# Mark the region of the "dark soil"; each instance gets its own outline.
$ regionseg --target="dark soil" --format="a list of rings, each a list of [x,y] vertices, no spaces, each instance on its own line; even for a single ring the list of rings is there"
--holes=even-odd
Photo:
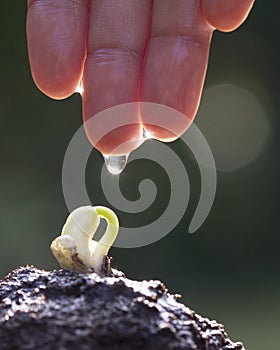
[[[126,350],[166,350],[170,349],[201,350],[244,350],[242,343],[234,343],[229,340],[222,325],[203,317],[176,301],[176,296],[169,294],[164,285],[159,281],[135,281],[122,277],[122,273],[113,270],[114,277],[100,277],[95,274],[81,274],[64,270],[44,271],[31,266],[27,266],[13,271],[0,282],[0,350],[27,349],[44,350],[48,349],[87,350],[91,349]]]

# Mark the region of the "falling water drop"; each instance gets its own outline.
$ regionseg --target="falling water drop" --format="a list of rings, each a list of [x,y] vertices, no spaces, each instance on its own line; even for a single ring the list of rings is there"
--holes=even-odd
[[[104,156],[105,162],[107,169],[111,174],[116,175],[120,174],[124,169],[127,163],[128,155],[127,153],[126,155],[114,156],[110,155],[108,156]]]

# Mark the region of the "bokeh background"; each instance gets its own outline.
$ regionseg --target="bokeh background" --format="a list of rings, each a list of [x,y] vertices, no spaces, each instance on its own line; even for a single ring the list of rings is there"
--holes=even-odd
[[[236,31],[225,34],[216,32],[213,38],[208,72],[201,105],[196,122],[207,139],[215,157],[218,171],[218,183],[216,199],[209,216],[201,228],[193,236],[186,232],[199,195],[199,174],[195,160],[180,141],[170,145],[181,157],[189,174],[192,189],[190,205],[183,219],[171,233],[155,244],[135,249],[111,249],[115,266],[125,271],[131,279],[162,279],[171,291],[182,294],[182,301],[200,313],[223,323],[232,339],[243,341],[248,350],[278,349],[280,300],[279,259],[280,234],[279,230],[280,166],[279,158],[280,136],[279,73],[279,34],[278,21],[279,5],[277,1],[257,1],[247,21]],[[61,183],[61,170],[64,154],[71,138],[81,124],[81,102],[78,94],[64,101],[51,100],[38,91],[32,80],[29,69],[25,33],[26,1],[6,1],[1,4],[0,21],[1,42],[0,151],[0,278],[19,265],[33,264],[44,269],[56,268],[57,264],[49,249],[50,241],[58,235],[68,213],[64,201]],[[130,165],[120,179],[124,194],[131,200],[137,199],[137,187],[142,178],[152,178],[158,186],[157,204],[146,213],[133,216],[117,211],[122,222],[129,227],[147,221],[163,212],[168,200],[168,179],[163,170],[154,163],[137,161]],[[88,191],[94,203],[110,204],[104,199],[100,185],[100,173],[103,161],[99,152],[92,152],[87,171]]]

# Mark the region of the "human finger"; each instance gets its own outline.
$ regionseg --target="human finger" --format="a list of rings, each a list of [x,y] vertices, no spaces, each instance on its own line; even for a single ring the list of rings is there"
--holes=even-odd
[[[86,40],[88,20],[88,12],[89,0],[78,0],[74,1],[68,0],[28,0],[27,29],[28,50],[32,76],[38,88],[47,95],[53,98],[62,99],[71,95],[76,89],[82,74],[84,62],[86,54]]]
[[[144,55],[150,29],[151,11],[152,2],[148,0],[95,0],[92,4],[90,16],[90,21],[88,39],[88,51],[83,78],[84,91],[83,96],[83,115],[85,122],[99,112],[116,105],[137,101],[139,84],[144,60]],[[138,145],[141,139],[142,130],[138,114],[128,115],[129,120],[123,120],[131,124],[119,128],[109,133],[100,140],[95,146],[104,154],[116,153],[121,154],[128,153]],[[110,128],[113,121],[96,119],[89,123],[85,124],[88,137],[94,145],[96,141],[94,129],[98,128],[97,122],[107,123]]]
[[[186,117],[177,129],[177,135],[173,135],[170,131],[164,129],[165,121],[161,120],[161,127],[155,125],[154,121],[158,117],[151,115],[143,115],[142,117],[145,129],[155,138],[165,141],[169,141],[178,137],[187,129],[194,117],[197,110],[202,89],[208,60],[208,54],[211,36],[213,29],[206,21],[201,11],[200,5],[200,1],[194,0],[178,0],[174,1],[166,0],[154,0],[153,15],[151,34],[141,91],[141,100],[145,102],[151,102],[169,106],[185,114]]]

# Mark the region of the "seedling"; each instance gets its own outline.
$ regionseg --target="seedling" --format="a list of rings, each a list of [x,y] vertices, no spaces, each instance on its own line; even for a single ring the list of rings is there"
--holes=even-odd
[[[116,238],[119,228],[118,218],[114,212],[106,207],[100,206],[84,206],[76,209],[69,215],[59,237],[55,238],[51,244],[51,249],[62,268],[65,268],[84,273],[93,272],[100,274],[102,273],[102,269],[109,250]],[[107,227],[105,232],[99,242],[92,239],[100,223],[100,218],[104,218],[107,222]]]

